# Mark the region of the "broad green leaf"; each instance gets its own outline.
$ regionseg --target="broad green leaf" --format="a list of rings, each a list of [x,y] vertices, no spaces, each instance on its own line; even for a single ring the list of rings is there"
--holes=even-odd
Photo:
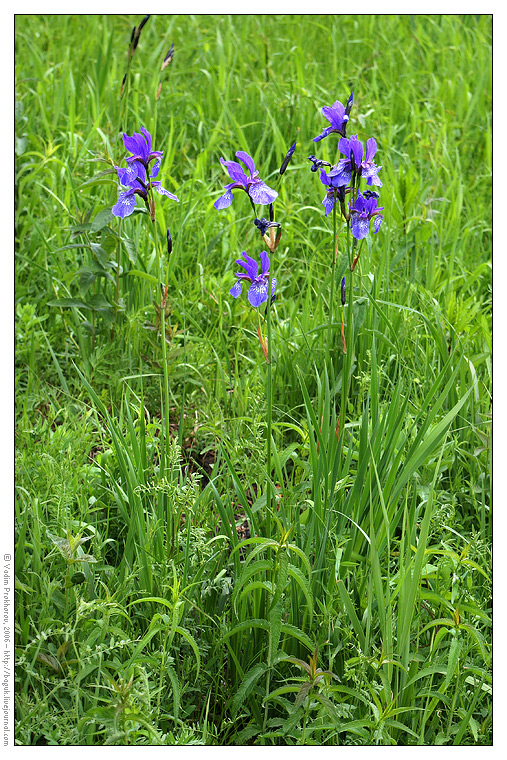
[[[91,226],[91,232],[94,233],[100,231],[104,227],[117,218],[112,214],[111,208],[106,208],[101,211],[96,215],[92,221]]]
[[[47,306],[56,306],[62,308],[78,308],[87,310],[91,310],[91,306],[87,303],[79,299],[71,298],[60,298],[62,299],[57,299],[47,302]]]

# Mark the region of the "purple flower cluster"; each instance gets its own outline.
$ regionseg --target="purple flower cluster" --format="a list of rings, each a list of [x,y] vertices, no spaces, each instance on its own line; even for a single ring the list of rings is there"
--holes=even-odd
[[[256,204],[269,206],[269,220],[264,217],[254,219],[254,223],[269,250],[273,254],[280,240],[281,232],[281,224],[274,221],[274,202],[278,196],[278,192],[271,188],[260,178],[252,157],[244,151],[237,151],[235,155],[246,167],[246,171],[240,163],[233,161],[226,161],[221,157],[220,161],[227,171],[232,182],[225,185],[225,193],[214,202],[214,206],[218,211],[227,208],[233,203],[233,190],[239,189],[244,191],[248,196],[254,212]],[[233,298],[238,298],[242,292],[244,281],[249,282],[248,297],[249,303],[256,308],[266,301],[273,301],[276,288],[276,279],[270,275],[270,260],[266,251],[262,251],[260,255],[261,270],[259,274],[259,264],[255,259],[243,252],[243,259],[237,259],[236,263],[246,271],[235,272],[236,282],[229,292]],[[297,144],[295,141],[286,153],[279,170],[280,178],[284,174],[294,154]],[[259,331],[259,337],[263,351],[268,362],[266,343]],[[271,283],[271,295],[268,294]]]
[[[112,207],[112,212],[115,216],[124,218],[132,214],[136,205],[136,195],[140,196],[147,206],[151,187],[158,193],[178,202],[178,197],[163,188],[161,182],[155,179],[158,175],[163,155],[161,151],[152,151],[152,139],[150,133],[142,126],[141,133],[135,133],[131,136],[123,133],[123,140],[125,148],[132,155],[126,156],[127,168],[115,167],[121,185],[127,189],[119,193],[117,203]],[[151,168],[150,165],[152,161],[156,161]]]
[[[321,168],[320,178],[322,183],[326,188],[326,194],[322,202],[326,216],[332,211],[338,199],[342,214],[346,220],[350,222],[353,237],[360,241],[369,233],[369,221],[374,218],[374,233],[378,233],[383,217],[380,213],[383,208],[377,208],[378,193],[366,190],[362,195],[358,185],[363,178],[368,186],[383,187],[378,174],[382,167],[376,165],[374,160],[377,150],[376,140],[371,137],[366,141],[366,152],[357,135],[346,138],[346,131],[353,102],[353,97],[351,93],[345,108],[338,100],[330,107],[324,107],[321,111],[330,124],[313,142],[317,142],[333,133],[341,135],[337,147],[343,156],[334,166],[311,155],[309,159],[312,163],[311,171],[315,172]],[[351,201],[348,212],[345,207],[345,196],[350,193]],[[321,167],[330,167],[327,171]]]

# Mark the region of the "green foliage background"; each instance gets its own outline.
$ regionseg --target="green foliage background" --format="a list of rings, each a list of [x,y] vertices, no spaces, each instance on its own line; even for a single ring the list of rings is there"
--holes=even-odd
[[[119,98],[131,30],[141,16],[16,16],[16,368],[16,739],[19,744],[491,744],[491,529],[490,476],[491,352],[491,16],[152,16],[144,28],[130,68],[128,97]],[[312,143],[325,125],[320,109],[354,90],[350,134],[377,139],[385,219],[361,259],[354,301],[354,351],[346,429],[336,434],[344,365],[338,321],[329,355],[325,346],[333,239],[332,221],[322,211],[323,188],[306,157],[313,152],[334,164],[338,157],[334,138]],[[244,250],[257,257],[262,248],[243,193],[222,213],[212,207],[226,180],[218,159],[232,159],[238,149],[252,154],[264,180],[281,192],[275,208],[284,230],[275,265],[278,293],[273,315],[274,469],[270,475],[279,488],[273,520],[265,515],[266,366],[257,338],[255,317],[244,299],[230,299],[235,260]],[[154,231],[141,210],[118,226],[108,211],[118,197],[115,171],[124,151],[120,135],[147,127],[164,156],[160,178],[181,203],[162,199],[156,226],[173,234],[166,335],[173,441],[166,473],[160,465],[160,319]],[[298,147],[279,189],[277,175],[284,154],[296,139]],[[175,59],[160,76],[160,63],[174,41]],[[348,263],[340,241],[336,273],[341,277]]]

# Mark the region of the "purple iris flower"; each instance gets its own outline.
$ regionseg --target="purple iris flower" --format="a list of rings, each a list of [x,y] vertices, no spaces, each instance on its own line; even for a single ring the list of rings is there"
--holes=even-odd
[[[258,307],[264,302],[268,300],[268,292],[270,276],[269,274],[270,262],[267,252],[263,251],[260,255],[261,269],[261,273],[258,274],[259,265],[256,260],[252,258],[243,252],[244,260],[238,259],[235,263],[243,267],[247,273],[240,272],[236,272],[235,275],[238,279],[234,286],[230,289],[230,293],[235,299],[241,294],[244,279],[251,283],[248,293],[248,300],[253,307]],[[273,298],[276,287],[276,280],[274,277],[271,282],[271,298]]]
[[[353,173],[366,179],[367,185],[374,185],[381,187],[382,183],[378,176],[378,171],[383,167],[377,167],[373,160],[377,150],[376,140],[373,137],[368,139],[366,145],[366,155],[363,161],[364,151],[362,143],[355,134],[349,139],[342,137],[339,142],[338,146],[341,153],[345,155],[346,159],[340,159],[337,165],[329,174],[333,177],[337,178],[340,185],[347,185],[351,180]]]
[[[346,190],[345,186],[341,185],[336,177],[332,176],[330,172],[328,175],[324,169],[322,169],[320,177],[322,184],[328,188],[326,195],[322,201],[325,211],[325,215],[326,217],[333,209],[337,198],[341,205],[344,203]]]
[[[351,229],[353,237],[360,240],[366,237],[369,232],[369,222],[374,217],[374,233],[378,233],[383,217],[380,211],[384,210],[384,207],[377,208],[377,198],[373,196],[366,198],[359,192],[354,205],[350,207]]]
[[[255,165],[253,160],[245,151],[238,151],[235,155],[245,164],[250,174],[248,176],[239,163],[232,161],[226,161],[221,157],[220,162],[226,168],[230,177],[233,181],[225,186],[226,193],[217,199],[214,204],[214,207],[219,210],[226,208],[231,205],[233,198],[232,189],[242,189],[248,194],[253,203],[257,203],[263,205],[269,205],[277,198],[278,194],[276,191],[268,187],[258,176],[259,172],[255,170]]]
[[[314,142],[318,142],[332,133],[339,133],[344,138],[346,134],[346,127],[349,120],[349,114],[353,104],[353,94],[352,92],[345,107],[340,101],[335,101],[331,107],[324,106],[322,109],[323,116],[329,121],[330,126],[325,128],[320,135],[313,139]]]
[[[152,187],[159,193],[179,202],[178,197],[163,188],[160,181],[155,180],[160,168],[160,160],[153,165],[152,173],[147,180],[147,174],[143,164],[138,164],[136,168],[137,175],[133,178],[130,165],[126,168],[116,167],[117,172],[120,183],[128,189],[119,193],[117,203],[113,206],[112,211],[113,215],[124,218],[132,214],[136,205],[136,195],[142,197],[145,202],[147,201],[149,188]]]
[[[127,177],[128,180],[136,178],[139,166],[143,166],[148,172],[150,162],[154,159],[158,159],[159,165],[164,152],[152,150],[152,139],[150,133],[143,127],[141,127],[141,133],[134,133],[131,137],[123,132],[123,140],[125,148],[133,155],[125,157],[130,171]]]

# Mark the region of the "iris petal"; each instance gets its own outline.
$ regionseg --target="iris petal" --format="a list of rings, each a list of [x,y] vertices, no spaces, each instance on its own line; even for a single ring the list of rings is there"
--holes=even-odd
[[[241,259],[236,260],[235,264],[236,263],[244,268],[246,271],[250,280],[253,281],[257,277],[258,271],[258,263],[244,252],[243,251],[244,261]]]
[[[137,179],[138,175],[138,163],[130,164],[125,168],[119,167],[115,167],[117,171],[118,177],[120,182],[123,186],[127,186],[133,183]]]
[[[364,151],[363,146],[360,140],[358,140],[357,135],[351,137],[350,142],[350,148],[353,155],[356,166],[358,167],[361,165]]]
[[[258,203],[262,205],[270,205],[278,196],[278,192],[270,188],[263,182],[259,180],[249,185],[248,193],[254,203]]]
[[[229,292],[232,297],[237,298],[241,294],[243,285],[241,280],[238,280],[235,284],[230,290]]]
[[[141,127],[141,132],[143,135],[146,143],[147,151],[147,156],[148,156],[151,150],[152,144],[152,139],[150,133],[143,127]]]
[[[366,156],[365,160],[367,163],[371,161],[375,155],[377,151],[377,144],[375,138],[368,138],[366,145]]]
[[[338,146],[340,153],[344,154],[348,159],[350,156],[351,149],[350,146],[350,140],[347,138],[341,137],[339,141]]]
[[[237,151],[235,156],[245,163],[251,176],[255,173],[255,166],[254,161],[250,155],[244,151]]]
[[[130,136],[123,132],[123,139],[124,145],[127,150],[134,155],[138,155],[143,156],[146,154],[146,142],[143,136],[138,133],[134,133]]]
[[[332,107],[325,107],[321,110],[326,119],[327,118],[330,123],[335,130],[340,131],[343,129],[344,122],[348,122],[348,116],[345,118],[345,108],[340,101],[335,101]]]
[[[315,138],[313,138],[313,142],[318,142],[325,138],[326,137],[331,133],[333,132],[333,128],[331,127],[327,127],[325,128],[324,128],[321,134]]]
[[[233,194],[231,190],[227,190],[227,192],[216,200],[213,204],[215,208],[219,210],[224,209],[228,207],[232,204],[233,198]]]
[[[170,198],[179,202],[179,200],[176,195],[175,195],[163,188],[160,182],[156,181],[151,183],[153,188],[160,194]]]
[[[268,255],[266,251],[262,251],[260,255],[261,266],[261,270],[263,275],[267,274],[269,272],[270,264],[270,260]]]
[[[346,185],[350,182],[352,175],[352,170],[350,164],[350,160],[342,159],[334,169],[329,173],[329,177],[332,178],[332,185],[336,187],[340,187]]]
[[[222,165],[225,167],[230,177],[233,181],[238,183],[246,188],[247,183],[248,179],[241,165],[236,162],[230,161],[226,161],[221,158],[220,160]]]
[[[250,303],[254,308],[259,306],[268,299],[268,286],[267,281],[263,280],[253,282],[248,292],[248,299]]]
[[[133,188],[132,189],[125,192],[121,192],[118,197],[117,203],[112,208],[113,215],[124,218],[132,214],[136,204],[136,200]]]
[[[351,221],[351,228],[353,236],[357,239],[360,240],[364,238],[368,235],[369,229],[369,223],[368,219],[362,218],[357,214],[353,214]]]
[[[325,211],[325,216],[327,216],[333,209],[335,202],[334,194],[331,194],[327,193],[322,203],[323,204]]]
[[[377,174],[376,174],[367,178],[366,182],[368,186],[374,185],[378,187],[382,187],[383,184]]]

